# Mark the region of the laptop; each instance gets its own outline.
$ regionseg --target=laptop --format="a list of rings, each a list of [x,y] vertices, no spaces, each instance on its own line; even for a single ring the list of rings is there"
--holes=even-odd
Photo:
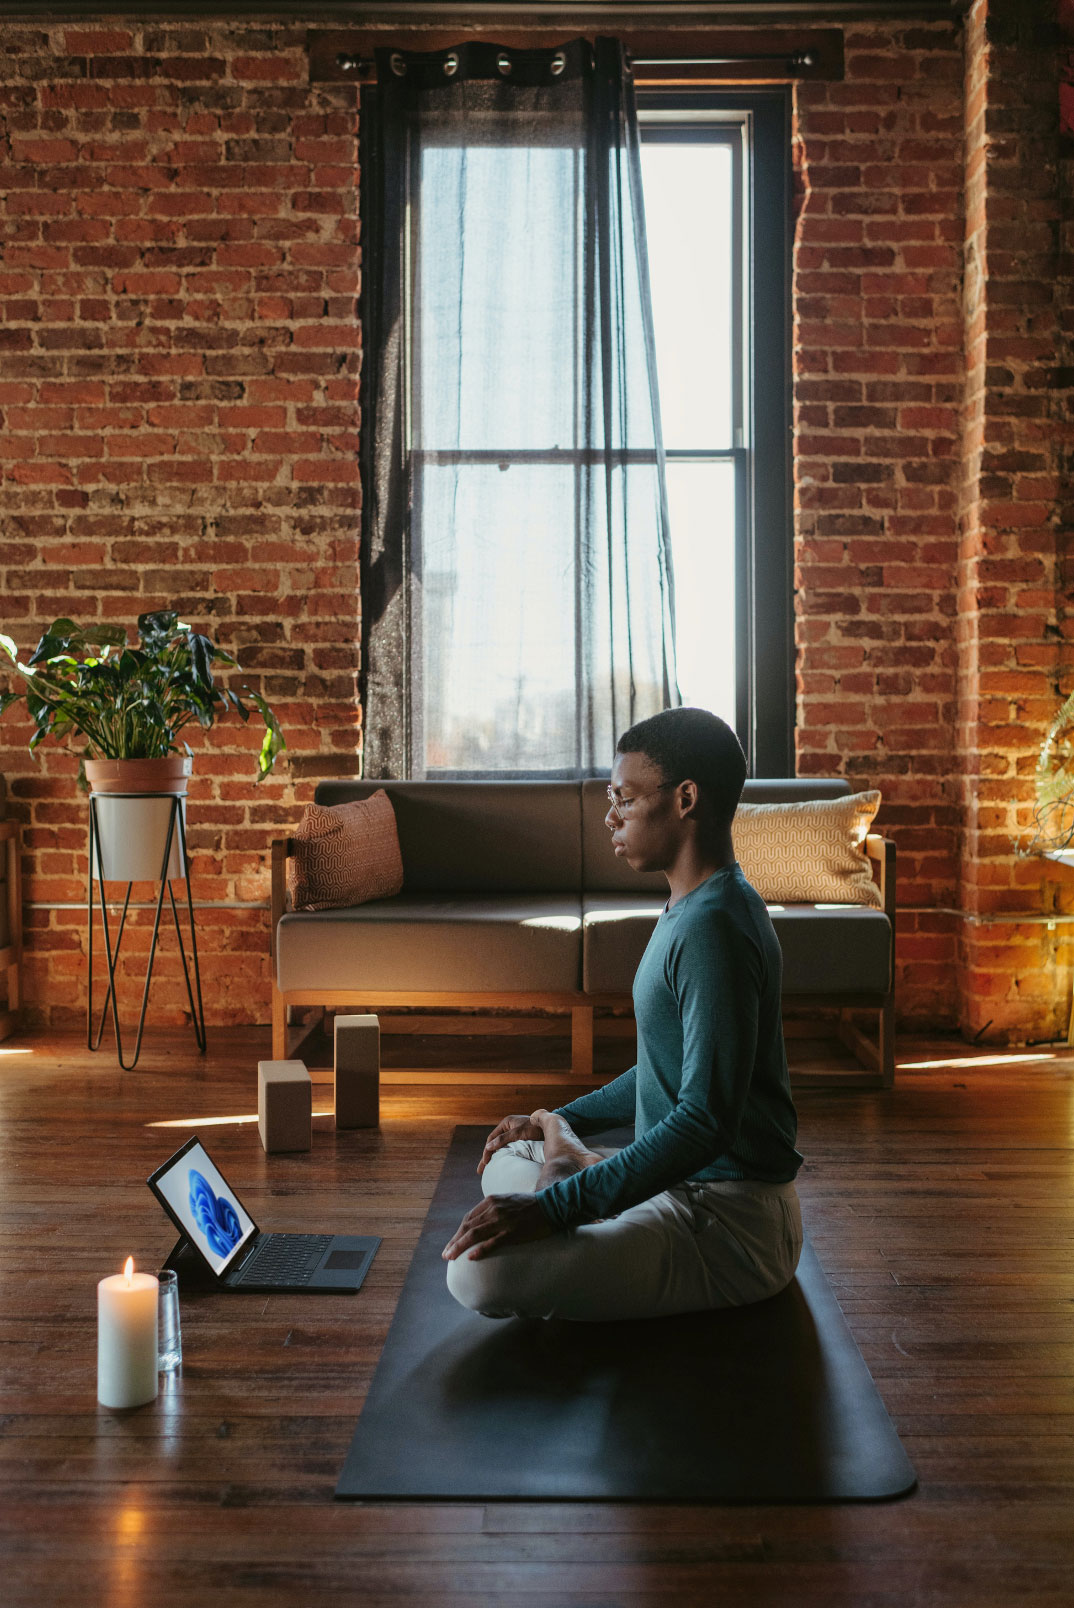
[[[181,1282],[200,1282],[190,1276],[193,1269],[218,1288],[256,1292],[281,1291],[357,1291],[381,1242],[379,1237],[321,1234],[268,1233],[261,1231],[195,1135],[146,1180],[149,1186],[182,1235],[165,1265],[177,1268]]]

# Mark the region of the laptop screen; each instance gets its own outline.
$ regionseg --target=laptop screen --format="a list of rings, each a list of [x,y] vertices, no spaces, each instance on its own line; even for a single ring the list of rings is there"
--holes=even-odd
[[[220,1275],[256,1231],[256,1226],[235,1194],[197,1140],[183,1149],[152,1178],[152,1184],[169,1206],[175,1218],[190,1241],[207,1259],[216,1274]]]

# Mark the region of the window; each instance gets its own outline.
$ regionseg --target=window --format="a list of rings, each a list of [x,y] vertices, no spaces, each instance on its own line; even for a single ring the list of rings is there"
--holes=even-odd
[[[465,185],[450,150],[433,142],[411,179],[422,199],[410,221],[406,281],[421,286],[421,316],[406,323],[407,448],[411,462],[405,588],[406,750],[412,775],[556,775],[548,747],[575,695],[579,630],[576,612],[579,352],[570,318],[517,320],[514,348],[506,355],[483,313],[482,287],[491,272],[524,288],[528,253],[554,278],[562,258],[551,218],[525,238],[513,231],[500,261],[487,249],[461,253],[454,275],[437,280],[437,231],[462,229],[474,194],[518,192],[520,152],[468,146]],[[638,92],[642,166],[674,572],[679,686],[683,701],[713,708],[737,727],[754,775],[785,775],[793,770],[793,701],[790,604],[788,310],[789,135],[787,98],[780,92]],[[549,386],[539,400],[540,440],[530,440],[494,385],[484,401],[479,377],[507,359]],[[534,195],[571,192],[576,151],[536,143],[526,154],[523,183]],[[561,351],[561,375],[548,384],[547,352]],[[363,545],[363,605],[372,588],[367,540]],[[578,307],[578,291],[566,276],[562,308]],[[442,330],[462,333],[450,353],[443,350]]]
[[[735,726],[757,776],[793,774],[793,664],[791,642],[791,541],[789,511],[788,170],[789,140],[783,94],[644,94],[638,96],[647,233],[674,568],[677,675],[683,702],[711,708]]]

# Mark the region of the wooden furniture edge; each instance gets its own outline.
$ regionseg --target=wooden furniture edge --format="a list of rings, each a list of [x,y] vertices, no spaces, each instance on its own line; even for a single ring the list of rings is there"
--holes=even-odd
[[[23,953],[22,932],[22,892],[19,823],[11,818],[0,821],[0,843],[5,844],[4,851],[6,859],[9,943],[0,954],[0,968],[7,971],[7,1005],[0,1017],[0,1041],[9,1037],[18,1029],[21,1003],[21,966]]]
[[[866,852],[877,864],[882,907],[891,924],[891,968],[888,990],[879,1011],[876,1065],[884,1088],[893,1087],[895,1068],[895,959],[897,928],[896,919],[897,906],[896,891],[896,846],[894,841],[879,834],[869,834],[866,839]]]

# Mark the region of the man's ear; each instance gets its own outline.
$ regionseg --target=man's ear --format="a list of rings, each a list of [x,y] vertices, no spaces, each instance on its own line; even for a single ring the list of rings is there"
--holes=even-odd
[[[681,817],[689,817],[698,815],[700,798],[697,784],[691,780],[686,780],[680,784],[677,792]]]

